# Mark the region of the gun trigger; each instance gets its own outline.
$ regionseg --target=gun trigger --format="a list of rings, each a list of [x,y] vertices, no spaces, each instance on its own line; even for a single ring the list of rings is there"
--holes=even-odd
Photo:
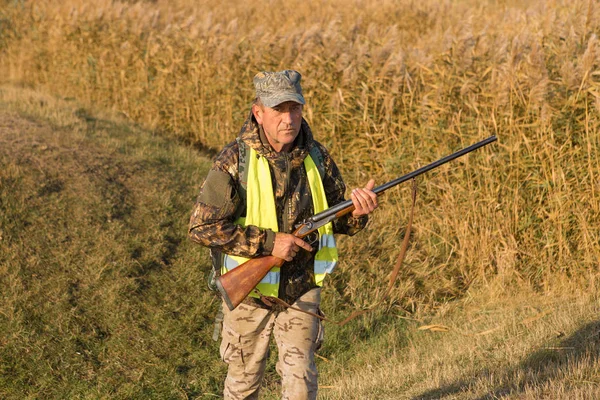
[[[317,231],[313,231],[304,237],[304,240],[312,247],[316,247],[314,246],[318,244],[319,235]]]

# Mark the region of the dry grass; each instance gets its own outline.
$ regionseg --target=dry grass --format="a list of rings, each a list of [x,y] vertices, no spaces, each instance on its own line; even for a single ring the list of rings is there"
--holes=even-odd
[[[325,369],[324,385],[329,386],[323,398],[340,399],[353,398],[434,400],[439,399],[594,399],[600,395],[600,363],[598,356],[600,337],[599,306],[597,292],[582,291],[576,284],[568,284],[542,296],[523,289],[475,293],[466,300],[442,308],[435,317],[429,316],[422,319],[405,319],[406,327],[401,344],[394,349],[388,344],[388,353],[382,354],[381,346],[364,343],[368,351],[359,354],[360,361],[354,360],[361,368],[346,368],[342,376],[331,378],[326,372],[344,368],[337,363],[327,363],[321,370]],[[440,331],[422,329],[432,325],[448,328]]]

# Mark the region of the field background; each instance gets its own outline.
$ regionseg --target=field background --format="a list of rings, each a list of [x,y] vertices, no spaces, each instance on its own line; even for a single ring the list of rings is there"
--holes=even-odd
[[[598,296],[600,216],[599,120],[600,104],[600,6],[594,1],[266,1],[261,3],[206,1],[0,1],[0,277],[3,287],[0,314],[0,395],[4,398],[218,398],[225,370],[210,339],[217,298],[204,288],[207,254],[186,239],[187,218],[213,153],[234,138],[248,112],[253,93],[251,81],[256,71],[294,68],[303,74],[307,118],[319,140],[331,150],[350,186],[361,185],[371,176],[380,184],[495,133],[500,141],[419,179],[419,191],[412,243],[396,289],[384,308],[343,328],[329,327],[319,363],[322,398],[557,398],[592,398],[600,397]],[[323,309],[337,320],[356,307],[368,306],[382,293],[408,216],[409,185],[386,193],[368,228],[360,237],[339,239],[344,261],[328,282]],[[271,359],[264,394],[276,399],[278,380]]]

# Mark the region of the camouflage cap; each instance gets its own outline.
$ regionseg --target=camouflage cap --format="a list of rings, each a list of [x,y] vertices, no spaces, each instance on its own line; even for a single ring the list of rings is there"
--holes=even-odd
[[[299,72],[292,70],[283,70],[285,71],[272,72],[263,71],[256,74],[253,80],[256,91],[256,97],[259,98],[263,105],[271,108],[287,101],[292,101],[304,105],[305,103],[300,83],[301,77]]]

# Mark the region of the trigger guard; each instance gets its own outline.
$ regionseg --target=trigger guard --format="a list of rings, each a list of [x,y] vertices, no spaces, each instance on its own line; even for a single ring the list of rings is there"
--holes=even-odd
[[[316,243],[317,245],[319,240],[319,235],[317,231],[313,231],[304,237],[304,239],[311,247],[315,247]]]

